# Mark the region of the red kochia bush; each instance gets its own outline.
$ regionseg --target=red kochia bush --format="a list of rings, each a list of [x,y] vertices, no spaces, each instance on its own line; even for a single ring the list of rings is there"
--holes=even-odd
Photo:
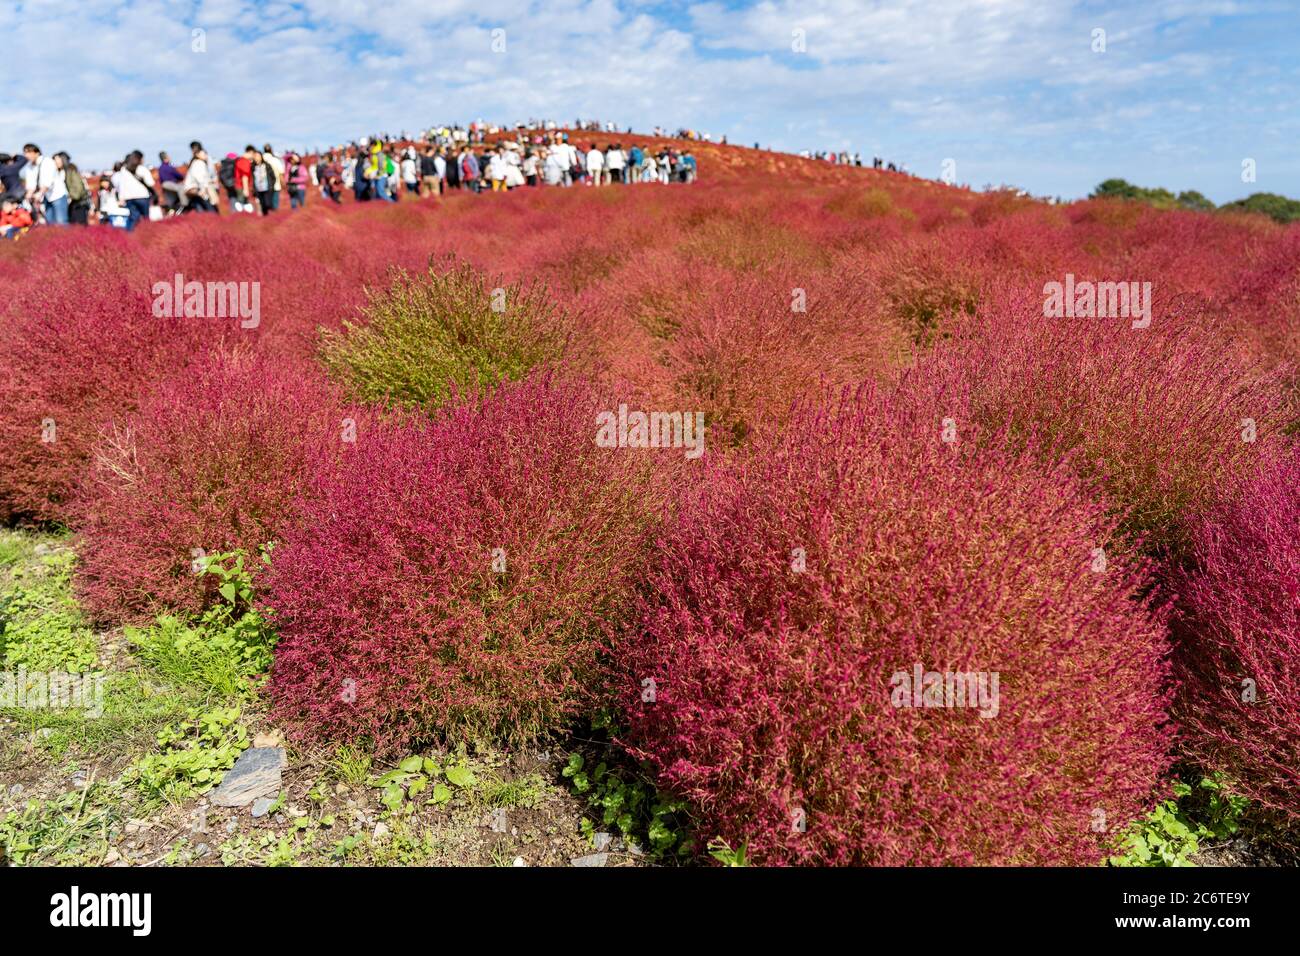
[[[904,380],[904,391],[932,389],[940,381],[967,393],[973,422],[995,432],[1005,428],[1036,445],[1039,457],[1051,464],[1068,459],[1082,477],[1100,486],[1122,515],[1123,529],[1155,551],[1176,556],[1186,547],[1189,524],[1213,499],[1217,488],[1249,473],[1288,425],[1288,409],[1278,374],[1265,370],[1191,319],[1164,310],[1157,291],[1150,327],[1134,329],[1129,318],[1044,318],[1041,295],[1004,289],[996,306],[984,307],[964,335],[944,344]],[[937,403],[932,409],[936,416],[963,417],[957,409]]]
[[[594,700],[599,684],[599,652],[630,606],[629,590],[645,554],[653,498],[649,478],[650,450],[610,450],[596,446],[596,413],[604,407],[585,386],[536,375],[442,411],[436,420],[385,424],[359,434],[355,452],[338,473],[322,473],[308,520],[276,548],[268,600],[281,634],[270,689],[277,712],[297,733],[338,740],[368,734],[382,751],[433,736],[488,736],[521,741],[555,728]]]
[[[254,559],[263,545],[279,538],[295,520],[307,496],[308,460],[331,461],[349,448],[344,436],[346,413],[318,370],[256,356],[215,353],[164,382],[142,401],[138,411],[105,424],[73,508],[75,525],[81,536],[79,583],[84,604],[98,620],[136,620],[166,609],[199,610],[211,595],[212,579],[192,573],[193,548],[213,554],[239,548]]]
[[[1188,614],[1182,623],[1177,659],[1180,684],[1177,713],[1189,753],[1211,768],[1229,773],[1236,788],[1266,805],[1300,818],[1300,458],[1290,449],[1262,466],[1259,472],[1223,498],[1217,508],[1198,525],[1194,535],[1194,569],[1184,578],[1182,591]]]
[[[1147,572],[1114,554],[1097,563],[1115,528],[1070,476],[968,441],[944,444],[940,422],[921,419],[865,389],[819,408],[801,408],[783,436],[761,440],[735,462],[715,464],[661,537],[639,621],[616,649],[629,748],[656,767],[661,783],[695,801],[705,837],[721,836],[765,864],[1083,864],[1103,858],[1107,837],[1091,829],[1098,820],[1112,830],[1139,815],[1165,767],[1163,626],[1139,598]],[[997,716],[982,718],[975,709],[895,708],[890,679],[917,666],[927,671],[999,673]]]
[[[66,520],[66,503],[101,425],[111,415],[132,410],[138,397],[160,375],[184,365],[199,341],[219,339],[223,332],[216,323],[154,318],[149,272],[123,238],[102,236],[112,230],[93,230],[65,240],[58,258],[45,258],[25,281],[4,294],[0,319],[0,521],[60,522]],[[43,434],[42,424],[48,420],[54,431]]]

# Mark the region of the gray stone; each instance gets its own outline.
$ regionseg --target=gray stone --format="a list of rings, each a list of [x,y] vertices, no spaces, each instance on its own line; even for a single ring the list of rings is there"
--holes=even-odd
[[[265,816],[269,811],[275,800],[268,797],[260,797],[253,801],[251,811],[252,817],[257,818]]]
[[[260,797],[275,797],[281,788],[282,772],[287,762],[284,748],[251,748],[243,752],[230,770],[225,773],[221,783],[209,796],[210,801],[217,806],[236,807],[247,806]]]
[[[596,851],[603,851],[609,848],[612,840],[612,834],[605,832],[599,832],[594,834],[593,839],[593,844]]]
[[[595,853],[571,859],[571,865],[578,867],[604,867],[608,858],[608,853]]]
[[[498,808],[491,813],[489,822],[492,831],[498,833],[505,833],[508,829],[508,821],[505,809]]]

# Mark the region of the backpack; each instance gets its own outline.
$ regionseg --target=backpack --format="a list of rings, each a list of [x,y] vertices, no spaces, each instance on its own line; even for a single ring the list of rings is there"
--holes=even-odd
[[[235,189],[235,159],[226,158],[222,160],[219,169],[219,180],[222,185],[228,189]]]
[[[70,203],[79,203],[88,199],[88,191],[84,179],[76,168],[70,165],[65,168],[65,183]]]

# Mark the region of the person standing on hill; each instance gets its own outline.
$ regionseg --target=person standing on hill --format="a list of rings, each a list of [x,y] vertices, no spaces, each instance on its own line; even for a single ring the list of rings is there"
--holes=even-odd
[[[274,171],[263,154],[254,151],[251,161],[251,178],[253,190],[257,197],[263,217],[268,215],[276,209],[271,197],[272,187],[275,181]]]
[[[269,193],[270,207],[271,211],[278,210],[285,177],[285,163],[274,153],[270,143],[266,143],[263,148],[262,155],[263,160],[268,166],[272,181]]]
[[[626,155],[621,148],[621,144],[615,143],[608,148],[605,157],[605,164],[609,182],[623,184],[625,179]]]
[[[641,177],[641,168],[644,158],[643,151],[639,145],[635,145],[630,149],[629,160],[629,181],[633,183],[639,182]]]
[[[26,197],[33,211],[40,210],[46,223],[54,225],[68,225],[68,198],[64,174],[52,158],[43,156],[36,145],[30,143],[23,146],[28,165],[24,170],[27,180]]]
[[[0,153],[0,198],[12,198],[21,203],[25,193],[23,170],[26,164],[25,156],[20,155],[16,157],[6,153]]]
[[[492,193],[507,191],[507,162],[505,156],[505,147],[499,143],[494,151],[490,152],[487,167],[487,178],[490,182]]]
[[[194,140],[190,145],[192,155],[182,185],[182,189],[185,200],[184,212],[194,211],[217,212],[217,199],[216,184],[209,159],[200,142]]]
[[[426,145],[419,160],[420,195],[425,196],[440,193],[440,177],[437,167],[437,157],[435,147],[431,145]]]
[[[91,205],[91,198],[89,188],[75,164],[71,162],[69,154],[65,151],[59,151],[54,157],[56,164],[63,172],[69,201],[68,212],[68,220],[70,224],[86,226],[88,224]]]
[[[243,154],[235,162],[235,171],[236,191],[241,197],[240,202],[243,211],[250,213],[256,212],[254,203],[256,196],[253,186],[252,177],[253,158],[256,154],[256,149],[252,144],[248,144]]]
[[[111,180],[116,197],[127,209],[129,217],[126,229],[132,231],[141,220],[148,220],[151,195],[152,177],[146,168],[141,172],[142,163],[136,158],[138,153],[131,153],[121,167],[114,172]]]
[[[466,146],[462,148],[459,160],[460,176],[462,189],[469,189],[477,192],[479,188],[480,167],[477,158],[469,148]]]
[[[144,154],[139,150],[133,150],[126,159],[125,164],[132,172],[145,186],[148,191],[151,206],[160,204],[159,190],[151,169],[144,160]],[[147,210],[144,215],[147,219],[149,215]]]
[[[586,170],[591,179],[592,185],[601,187],[604,168],[604,155],[595,143],[591,144],[586,156]]]
[[[290,210],[305,207],[310,179],[310,174],[307,165],[297,153],[288,153],[286,159],[285,188],[289,196]]]
[[[353,182],[354,198],[361,202],[370,201],[373,197],[373,184],[367,177],[369,169],[369,159],[364,149],[358,149],[355,161],[352,165],[353,169]]]
[[[218,180],[221,186],[225,191],[230,209],[234,212],[242,212],[242,200],[238,191],[236,174],[237,164],[237,156],[233,152],[227,154],[219,164],[218,173]]]

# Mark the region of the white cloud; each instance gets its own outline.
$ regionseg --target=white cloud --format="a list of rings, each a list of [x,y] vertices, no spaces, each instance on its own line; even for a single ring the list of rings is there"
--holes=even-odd
[[[105,165],[131,149],[180,151],[194,137],[221,153],[251,141],[306,146],[340,142],[371,131],[412,131],[437,120],[600,117],[637,127],[688,125],[788,149],[834,147],[879,151],[921,170],[936,156],[958,155],[974,181],[1014,181],[1022,170],[1031,189],[1085,191],[1092,182],[1038,181],[1043,169],[1066,169],[1070,140],[1086,131],[1102,135],[1096,171],[1117,174],[1146,162],[1159,177],[1171,154],[1155,148],[1219,126],[1218,146],[1237,154],[1258,139],[1279,152],[1267,168],[1295,172],[1296,162],[1270,128],[1294,128],[1292,105],[1300,78],[1285,54],[1271,70],[1267,58],[1224,39],[1223,23],[1256,24],[1266,37],[1295,38],[1294,20],[1274,3],[1210,2],[971,0],[768,0],[743,7],[720,2],[662,3],[649,0],[428,0],[257,2],[250,0],[81,0],[27,0],[8,4],[7,72],[11,78],[4,129],[7,151],[32,139],[49,149],[66,148],[85,165]],[[1107,29],[1107,53],[1091,52],[1091,30]],[[205,29],[206,53],[191,52],[191,29]],[[807,54],[791,51],[793,29],[806,30]],[[507,52],[493,53],[491,30],[506,30]],[[1198,103],[1202,112],[1190,127],[1188,108],[1169,103]]]

